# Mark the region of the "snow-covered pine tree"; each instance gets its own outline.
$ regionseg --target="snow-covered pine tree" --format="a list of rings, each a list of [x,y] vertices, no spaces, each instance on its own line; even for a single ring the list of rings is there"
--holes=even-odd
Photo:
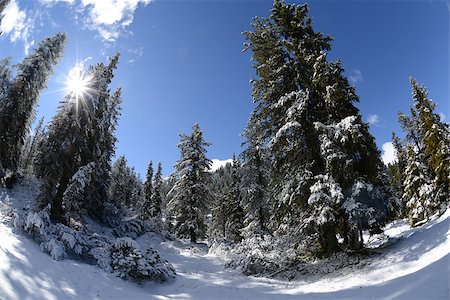
[[[420,121],[419,129],[423,138],[423,152],[426,158],[428,166],[432,173],[433,179],[433,183],[435,194],[433,198],[436,207],[449,202],[450,188],[450,146],[448,142],[448,133],[446,129],[446,125],[441,122],[439,115],[434,113],[436,105],[427,96],[428,93],[424,86],[420,86],[415,79],[411,79],[411,83],[413,91],[414,106],[417,111]]]
[[[144,201],[144,187],[139,175],[136,171],[134,167],[131,167],[131,175],[129,180],[131,187],[131,201],[128,207],[129,207],[130,211],[133,215],[135,215],[139,214],[139,211],[141,206]]]
[[[211,179],[209,183],[210,189],[213,196],[211,211],[211,221],[209,225],[208,232],[208,236],[213,239],[220,240],[224,240],[226,235],[227,207],[226,199],[226,195],[231,183],[232,163],[227,163],[223,166],[211,173]]]
[[[6,108],[2,106],[6,104],[6,102],[7,94],[10,87],[12,78],[11,79],[12,73],[12,71],[10,65],[10,58],[0,59],[0,112],[4,111]]]
[[[388,166],[389,173],[392,183],[392,185],[399,198],[401,198],[403,193],[404,171],[406,168],[406,152],[402,142],[398,136],[394,132],[392,135],[392,142],[395,152],[396,157],[396,161]]]
[[[33,163],[35,158],[41,147],[45,133],[44,118],[42,117],[34,128],[33,133],[29,133],[24,144],[22,148],[21,155],[19,159],[19,163],[18,170],[20,174],[25,175],[29,175],[34,173],[34,167]]]
[[[339,215],[340,205],[344,198],[340,187],[328,173],[324,175],[318,175],[313,178],[315,182],[310,188],[311,193],[308,199],[308,203],[312,209],[312,213],[310,216],[310,221],[314,223],[317,227],[320,245],[323,252],[318,254],[328,256],[335,252],[335,250],[338,246],[338,243],[334,229],[330,229],[337,226]]]
[[[252,116],[260,129],[259,137],[261,145],[268,146],[273,168],[270,185],[275,198],[274,205],[275,227],[280,228],[291,227],[283,232],[289,235],[299,231],[314,210],[307,201],[311,193],[310,188],[314,183],[313,177],[327,174],[333,178],[343,191],[344,195],[350,194],[355,183],[362,177],[366,183],[373,185],[380,195],[375,199],[367,199],[367,202],[377,202],[377,220],[381,221],[387,214],[387,203],[389,188],[385,186],[385,169],[374,141],[354,104],[358,99],[354,87],[350,86],[340,62],[327,62],[326,51],[331,49],[331,38],[313,30],[311,19],[307,17],[308,5],[285,4],[282,0],[275,0],[271,16],[266,19],[255,18],[252,31],[245,33],[247,40],[246,49],[252,51],[257,78],[252,80],[254,101],[257,105]],[[345,127],[346,123],[354,127],[358,133],[357,138],[348,143],[329,136],[325,139],[325,132],[332,128]],[[318,230],[320,240],[337,234],[335,227],[327,226],[331,232],[325,232],[322,228]],[[339,161],[346,156],[349,160],[344,168],[350,172],[344,174],[333,160]],[[335,249],[318,249],[327,254],[340,250],[335,243],[321,243]],[[339,211],[344,221],[348,217],[341,206]],[[326,149],[325,140],[331,142],[334,149]],[[349,128],[343,136],[348,137],[353,130]],[[334,158],[329,151],[338,151]],[[350,234],[344,229],[343,235]]]
[[[148,166],[147,171],[146,181],[144,185],[144,202],[140,214],[140,218],[145,219],[154,218],[161,219],[163,194],[162,166],[161,163],[158,163],[157,170],[153,178],[153,166],[151,161]]]
[[[205,216],[207,207],[211,194],[207,186],[207,182],[209,178],[208,170],[210,169],[211,162],[206,156],[206,147],[211,145],[203,139],[203,133],[198,124],[194,124],[192,135],[181,134],[178,146],[182,156],[175,166],[177,175],[177,180],[174,186],[169,193],[170,200],[167,206],[168,210],[176,218],[175,228],[177,235],[182,238],[188,238],[194,243],[205,236]]]
[[[249,127],[244,134],[247,138],[247,147],[242,154],[243,159],[242,172],[242,186],[244,218],[243,225],[245,226],[242,230],[242,234],[244,238],[249,238],[257,235],[262,236],[269,232],[270,211],[267,199],[268,197],[268,190],[267,188],[269,181],[268,177],[270,173],[269,169],[268,160],[265,156],[265,151],[262,146],[258,144],[256,140],[252,139],[249,132]]]
[[[225,190],[214,193],[214,199],[212,204],[211,213],[211,222],[208,229],[210,238],[220,240],[225,239],[226,235],[227,210],[227,206],[225,194],[227,192]]]
[[[412,92],[414,103],[410,108],[411,116],[407,116],[399,112],[399,122],[405,135],[404,143],[408,149],[403,152],[404,162],[400,168],[399,173],[404,174],[403,179],[403,198],[410,221],[413,225],[423,220],[427,220],[429,216],[444,206],[449,201],[450,171],[450,144],[448,132],[448,125],[442,122],[439,115],[434,113],[436,105],[428,98],[426,89],[418,84],[416,80],[411,78]]]
[[[109,65],[100,64],[90,67],[87,71],[80,69],[76,71],[80,74],[76,74],[86,83],[85,92],[82,96],[75,92],[70,92],[61,103],[57,113],[48,127],[42,147],[35,160],[35,167],[37,176],[43,179],[44,183],[39,200],[41,207],[51,203],[51,216],[53,220],[66,222],[63,206],[63,196],[72,178],[79,169],[93,162],[96,166],[89,184],[84,190],[83,199],[79,199],[82,208],[90,215],[101,219],[103,211],[103,204],[107,197],[109,178],[109,166],[111,158],[115,151],[114,146],[115,142],[114,131],[119,113],[120,95],[120,89],[111,95],[108,87],[113,77],[113,72],[117,65],[119,54],[111,57]]]
[[[157,166],[157,168],[156,172],[154,176],[153,185],[153,192],[151,196],[150,203],[151,203],[150,208],[150,213],[151,217],[161,219],[162,205],[162,180],[163,182],[162,175],[162,166],[160,162],[159,162]]]
[[[233,157],[231,178],[231,182],[225,194],[226,215],[225,230],[225,238],[232,241],[236,242],[240,242],[242,239],[241,231],[243,227],[244,212],[242,206],[240,186],[241,180],[241,167],[240,163],[234,154]]]
[[[17,170],[19,159],[24,140],[34,117],[34,112],[39,96],[40,92],[46,85],[47,81],[60,58],[64,49],[67,39],[65,33],[59,33],[53,36],[45,38],[21,63],[17,65],[17,75],[9,82],[5,97],[1,97],[0,110],[0,168],[7,169],[15,173]],[[5,86],[1,84],[3,90]]]
[[[153,161],[150,161],[147,168],[146,179],[144,185],[144,202],[142,206],[141,217],[143,219],[147,219],[151,217],[150,208],[150,204],[153,191],[153,172],[154,174],[153,165]]]
[[[433,197],[434,191],[429,170],[426,164],[425,157],[423,153],[415,151],[411,146],[407,146],[407,165],[405,170],[404,191],[403,197],[406,204],[406,209],[411,226],[414,226],[422,221],[427,221],[432,212]]]
[[[130,210],[134,208],[137,203],[141,200],[143,192],[142,193],[143,188],[139,178],[134,170],[128,166],[126,158],[124,156],[120,156],[113,164],[111,170],[111,176],[109,190],[109,199],[113,205],[122,210]]]

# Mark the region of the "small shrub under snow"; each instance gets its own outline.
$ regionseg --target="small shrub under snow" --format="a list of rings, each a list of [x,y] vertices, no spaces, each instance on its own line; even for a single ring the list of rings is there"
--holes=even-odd
[[[48,253],[53,259],[58,260],[75,256],[86,262],[97,264],[101,268],[118,276],[125,279],[133,279],[140,282],[147,280],[163,281],[171,277],[175,277],[175,270],[169,262],[161,258],[158,252],[149,247],[145,252],[141,251],[135,241],[127,236],[116,239],[89,231],[84,227],[79,231],[62,224],[52,224],[49,215],[50,206],[38,212],[30,212],[24,218],[16,212],[13,225],[23,231],[39,243],[42,251]],[[117,235],[127,235],[136,236],[145,232],[145,225],[142,221],[133,219],[125,222],[113,232]]]
[[[110,246],[110,262],[113,273],[124,279],[132,278],[139,281],[148,280],[156,280],[163,281],[171,277],[175,277],[175,270],[167,261],[162,259],[156,251],[149,247],[144,253],[141,252],[136,242],[129,238],[119,238]]]

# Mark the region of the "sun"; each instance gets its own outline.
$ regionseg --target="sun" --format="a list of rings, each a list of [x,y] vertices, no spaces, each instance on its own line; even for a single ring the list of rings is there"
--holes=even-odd
[[[67,92],[78,100],[84,98],[89,90],[90,78],[84,74],[84,69],[82,63],[77,63],[69,72],[66,78],[66,82],[65,83]]]

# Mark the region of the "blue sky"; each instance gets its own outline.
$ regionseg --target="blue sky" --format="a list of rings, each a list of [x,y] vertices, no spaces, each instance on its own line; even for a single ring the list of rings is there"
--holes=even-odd
[[[90,0],[13,0],[2,25],[4,33],[0,38],[0,57],[12,56],[13,62],[20,61],[43,37],[62,31],[67,32],[69,40],[65,54],[48,86],[41,96],[37,116],[44,116],[46,121],[50,121],[64,93],[60,91],[64,86],[64,77],[78,60],[88,64],[104,61],[117,51],[123,55],[112,87],[123,87],[123,109],[117,132],[117,155],[125,155],[132,166],[143,176],[149,160],[162,162],[165,176],[170,174],[179,155],[178,144],[180,132],[189,132],[192,125],[198,122],[204,131],[206,139],[212,143],[208,150],[208,158],[224,160],[241,151],[241,134],[253,107],[249,79],[254,76],[249,53],[242,53],[244,39],[240,32],[248,30],[253,16],[268,16],[272,1],[240,1]],[[371,130],[380,148],[390,140],[392,131],[400,132],[397,120],[397,111],[407,112],[412,102],[408,76],[413,76],[428,87],[430,96],[438,105],[437,112],[443,113],[449,122],[450,117],[449,98],[449,52],[450,37],[449,4],[443,1],[309,1],[315,29],[334,37],[329,59],[341,59],[347,74],[356,87],[360,98],[359,108],[365,120],[371,122]]]

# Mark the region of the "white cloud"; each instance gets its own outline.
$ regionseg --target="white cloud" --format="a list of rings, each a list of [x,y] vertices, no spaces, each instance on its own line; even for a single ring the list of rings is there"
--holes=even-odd
[[[383,152],[381,157],[385,165],[387,165],[396,161],[397,160],[396,153],[395,149],[392,143],[393,142],[387,142],[383,144],[382,147]]]
[[[114,41],[119,37],[122,30],[133,22],[133,15],[139,4],[145,5],[149,4],[152,0],[81,0],[81,6],[88,11],[88,16],[85,22],[89,29],[97,30],[105,41]]]
[[[33,39],[30,42],[30,33],[32,30],[35,17],[29,15],[25,10],[21,10],[16,0],[12,0],[4,10],[3,13],[4,16],[0,25],[0,31],[1,31],[10,38],[11,42],[16,42],[20,40],[24,41],[24,49],[26,54],[28,54],[29,49],[34,43]]]
[[[361,82],[363,81],[363,77],[361,71],[358,69],[353,69],[351,75],[349,77],[350,82],[354,85],[359,82]]]
[[[375,114],[370,114],[367,119],[367,121],[369,124],[370,125],[374,125],[379,123],[379,116]]]
[[[442,122],[445,122],[446,118],[446,115],[442,112],[440,112],[439,115]]]
[[[86,28],[98,32],[101,37],[106,41],[113,42],[117,40],[121,34],[125,33],[125,28],[129,26],[133,21],[134,12],[138,7],[140,5],[146,5],[152,2],[154,0],[38,0],[45,6],[50,7],[58,3],[65,3],[71,8],[73,8],[73,12],[76,16],[77,19],[81,19]]]
[[[213,172],[219,169],[219,168],[224,166],[228,163],[232,163],[233,160],[231,159],[222,160],[218,159],[212,159],[212,164],[210,170],[210,172]]]

